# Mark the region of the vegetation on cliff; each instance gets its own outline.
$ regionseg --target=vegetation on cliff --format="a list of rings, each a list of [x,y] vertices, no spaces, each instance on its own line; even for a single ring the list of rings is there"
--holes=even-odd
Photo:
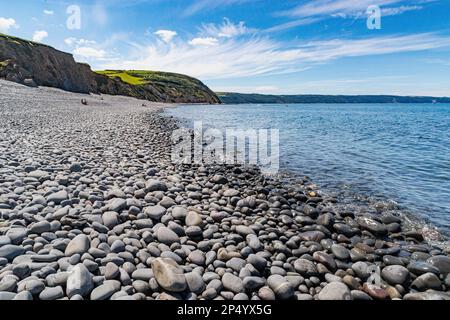
[[[0,33],[0,78],[32,86],[41,86],[54,87],[69,91],[81,93],[98,93],[130,96],[157,102],[184,103],[208,103],[213,104],[221,102],[215,94],[199,80],[183,75],[160,72],[146,71],[107,71],[93,72],[88,64],[76,62],[71,54],[60,51],[46,45],[6,35]]]

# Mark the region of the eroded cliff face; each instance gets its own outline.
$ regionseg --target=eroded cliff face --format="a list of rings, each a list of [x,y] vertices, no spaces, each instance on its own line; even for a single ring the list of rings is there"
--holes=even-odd
[[[220,103],[219,98],[209,88],[199,81],[193,78],[198,89],[196,95],[182,87],[159,87],[150,83],[143,85],[130,85],[118,79],[95,73],[91,69],[89,65],[76,62],[71,54],[66,53],[45,45],[5,35],[0,35],[0,78],[31,86],[42,86],[53,87],[77,93],[98,93],[130,96],[151,101],[178,103],[208,103],[213,104]]]

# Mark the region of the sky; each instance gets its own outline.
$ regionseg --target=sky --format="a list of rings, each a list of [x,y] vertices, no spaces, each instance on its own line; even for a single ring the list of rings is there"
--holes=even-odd
[[[81,0],[77,1],[55,0],[30,0],[10,1],[0,0],[0,32],[44,43],[63,51],[72,53],[77,61],[89,63],[94,70],[113,69],[130,69],[157,70],[187,74],[200,79],[215,91],[275,94],[377,94],[450,96],[450,0],[179,0]]]

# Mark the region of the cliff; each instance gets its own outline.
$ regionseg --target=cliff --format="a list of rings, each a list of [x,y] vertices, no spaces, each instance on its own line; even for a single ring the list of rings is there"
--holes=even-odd
[[[159,72],[139,71],[137,76],[143,78],[142,82],[134,83],[115,75],[111,71],[101,72],[93,72],[89,65],[76,62],[71,54],[60,51],[46,45],[6,35],[0,34],[0,78],[31,86],[42,86],[53,87],[77,93],[98,93],[130,96],[151,101],[160,102],[183,103],[208,103],[212,104],[221,103],[216,94],[199,80],[183,75]],[[119,71],[123,73],[128,71]]]

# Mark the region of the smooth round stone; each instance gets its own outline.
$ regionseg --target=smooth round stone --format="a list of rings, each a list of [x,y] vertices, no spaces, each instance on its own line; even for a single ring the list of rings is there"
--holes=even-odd
[[[40,234],[51,231],[51,226],[50,222],[43,220],[45,221],[41,221],[34,224],[32,226],[30,229],[30,233],[35,234]]]
[[[22,264],[14,265],[12,269],[13,274],[22,279],[26,277],[30,274],[30,267],[29,265],[25,263],[20,263]]]
[[[411,287],[419,291],[425,291],[429,289],[440,290],[442,290],[442,285],[440,279],[433,273],[426,273],[418,277],[412,282]]]
[[[249,247],[255,252],[256,252],[260,251],[264,249],[264,247],[258,237],[254,234],[248,234],[246,237],[246,241]]]
[[[141,293],[146,293],[150,291],[151,289],[149,283],[145,281],[139,280],[135,280],[137,281],[133,281],[132,285],[136,292]]]
[[[203,224],[203,220],[202,219],[198,213],[194,211],[189,211],[185,219],[185,225],[189,227],[192,226],[200,226]]]
[[[425,262],[417,261],[415,261],[410,263],[407,267],[408,270],[412,273],[416,275],[420,275],[431,272],[437,275],[439,275],[440,272],[438,268],[432,265]]]
[[[220,185],[226,184],[228,183],[228,179],[225,177],[221,175],[215,175],[209,180],[213,183],[216,184],[222,184]]]
[[[234,257],[226,262],[226,266],[229,268],[233,269],[234,271],[238,272],[245,267],[246,263],[247,262],[243,259]]]
[[[412,260],[421,261],[426,261],[429,257],[430,259],[431,255],[427,253],[423,252],[416,251],[411,254],[411,258]]]
[[[183,222],[188,213],[187,209],[186,208],[177,206],[177,207],[172,208],[172,213],[171,213],[173,218],[177,220],[182,220]]]
[[[433,290],[429,290],[425,292],[411,293],[406,294],[403,298],[405,300],[415,300],[438,301],[449,300],[450,298],[447,294],[440,292],[438,292]]]
[[[409,278],[409,271],[405,267],[398,265],[392,265],[384,268],[381,273],[382,278],[392,285],[400,284],[404,284]]]
[[[201,266],[205,265],[205,255],[202,251],[198,250],[194,250],[196,251],[192,251],[189,255],[188,258],[190,261],[191,262],[199,266]]]
[[[107,228],[111,229],[115,227],[115,226],[119,224],[119,217],[117,212],[113,211],[107,211],[102,215],[102,219],[103,223]]]
[[[239,195],[240,192],[238,190],[230,188],[230,189],[225,190],[223,194],[224,197],[234,197],[238,195]]]
[[[325,253],[320,251],[316,251],[313,255],[313,259],[318,262],[321,263],[331,270],[335,270],[336,268],[336,264],[333,258],[329,255]]]
[[[166,258],[158,258],[153,260],[151,264],[153,272],[157,282],[162,288],[170,292],[181,292],[185,290],[187,286],[186,279],[183,273],[183,269],[179,267],[177,263],[174,260]]]
[[[16,293],[10,292],[0,292],[0,301],[7,301],[12,300],[16,297]]]
[[[2,267],[6,265],[7,265],[8,261],[6,258],[2,257],[0,257],[0,267]]]
[[[163,198],[158,204],[163,207],[167,209],[175,205],[176,205],[176,203],[172,198],[165,196]]]
[[[358,217],[356,220],[362,229],[364,229],[376,235],[385,235],[389,232],[388,231],[387,227],[383,224],[370,218],[366,217]]]
[[[64,292],[62,287],[60,286],[56,287],[48,287],[43,290],[39,295],[39,299],[42,300],[56,300],[61,298],[64,297]]]
[[[103,282],[103,284],[97,287],[92,291],[90,296],[91,300],[104,300],[108,299],[116,292],[120,290],[121,286],[120,282],[115,280],[107,280]]]
[[[233,300],[238,301],[248,301],[249,299],[249,297],[244,293],[239,293],[233,297]]]
[[[203,233],[201,228],[197,226],[193,226],[186,228],[185,232],[188,237],[191,238],[196,238],[201,237]]]
[[[355,272],[356,276],[363,280],[365,280],[370,276],[370,272],[368,264],[360,261],[355,263],[352,266],[352,270]]]
[[[19,228],[11,228],[6,232],[6,236],[10,238],[10,240],[13,245],[17,245],[21,243],[28,235],[29,231],[28,229],[21,227],[17,227]]]
[[[251,234],[254,234],[254,231],[250,227],[242,225],[238,225],[237,227],[236,225],[236,233],[244,237],[246,237]]]
[[[362,291],[358,290],[352,290],[351,293],[352,299],[355,300],[359,300],[364,301],[373,300],[369,295]]]
[[[297,259],[294,263],[294,267],[297,272],[303,276],[310,277],[318,274],[318,271],[314,263],[308,260],[304,259]]]
[[[120,240],[116,240],[112,243],[111,248],[111,252],[116,253],[124,252],[126,247],[124,242]]]
[[[0,247],[0,258],[4,258],[10,261],[17,257],[22,255],[25,253],[25,249],[21,246],[12,245],[8,244]]]
[[[370,284],[366,282],[366,283],[363,284],[363,290],[370,296],[375,299],[382,300],[386,299],[388,296],[387,292],[383,289],[378,286]]]
[[[51,287],[62,286],[66,286],[67,281],[69,276],[71,273],[72,272],[56,272],[58,273],[51,274],[46,277],[46,284]]]
[[[16,295],[13,299],[13,300],[24,301],[32,301],[33,299],[33,295],[28,291],[22,291]]]
[[[276,299],[275,294],[269,287],[265,286],[265,287],[260,288],[258,292],[258,296],[261,300],[268,301],[272,301]]]
[[[82,168],[80,164],[78,163],[74,163],[69,167],[69,171],[72,172],[81,172],[82,170]]]
[[[114,279],[118,277],[120,273],[119,268],[117,265],[111,262],[108,262],[105,268],[105,278],[106,280],[110,280]]]
[[[107,207],[109,211],[122,212],[120,211],[126,208],[126,200],[124,199],[119,198],[115,198],[108,202],[108,203]]]
[[[394,256],[389,255],[385,255],[384,257],[383,255],[383,261],[387,266],[390,265],[404,265],[402,259],[399,258]]]
[[[155,206],[145,208],[144,213],[151,219],[159,221],[166,213],[166,208],[162,207],[164,206],[157,205]]]
[[[136,269],[136,270],[132,272],[131,277],[132,279],[137,280],[149,281],[153,276],[153,272],[152,269],[148,268],[143,268],[139,269]]]
[[[79,234],[81,235],[78,235],[70,241],[65,250],[65,254],[68,258],[69,257],[75,254],[79,254],[81,255],[88,251],[91,245],[91,244],[90,240],[88,236],[84,234]]]
[[[11,244],[11,239],[7,236],[0,236],[0,247],[8,244]]]
[[[262,271],[267,267],[267,260],[262,257],[255,254],[250,254],[247,259],[247,262],[254,266],[257,270]]]
[[[55,204],[59,204],[65,200],[69,199],[68,198],[68,195],[66,191],[64,190],[57,192],[52,194],[47,197],[47,201],[50,202],[54,202]]]
[[[434,256],[428,259],[427,262],[429,264],[437,268],[441,274],[449,274],[450,272],[450,257],[446,256],[438,255],[439,256]]]
[[[237,294],[243,292],[244,288],[244,284],[240,278],[230,273],[225,273],[222,277],[222,283],[224,288]]]
[[[12,292],[16,289],[17,285],[17,280],[11,277],[12,278],[5,278],[0,281],[0,292],[5,292],[3,291]]]
[[[253,291],[257,290],[265,285],[266,281],[262,278],[254,276],[249,276],[244,278],[243,282],[245,289],[246,289],[253,292]]]
[[[320,300],[350,300],[353,298],[349,289],[344,283],[340,282],[333,282],[328,284],[319,292],[318,298]]]
[[[325,279],[328,283],[337,282],[343,282],[341,278],[338,276],[328,273],[326,274],[325,275]]]
[[[283,276],[277,275],[271,275],[267,280],[267,282],[269,286],[273,291],[278,299],[286,300],[291,298],[294,296],[295,290],[291,283],[284,278]]]
[[[24,288],[27,292],[28,291],[34,296],[38,295],[41,292],[45,289],[45,286],[43,282],[42,281],[33,279],[26,282]]]
[[[331,250],[334,255],[337,259],[344,260],[344,261],[350,259],[350,251],[346,248],[341,245],[337,244],[333,244],[331,247]]]
[[[152,179],[150,180],[148,180],[146,184],[146,188],[148,192],[161,191],[167,191],[167,185],[163,182],[158,180]]]
[[[94,286],[93,279],[93,275],[89,271],[84,264],[78,264],[71,270],[67,278],[67,282],[66,293],[69,298],[70,298],[76,295],[79,295],[83,297],[88,296],[91,291],[93,290]]]
[[[158,240],[159,241],[167,245],[171,245],[171,244],[179,242],[180,240],[179,236],[173,231],[165,226],[162,226],[157,229],[156,236]]]
[[[189,291],[197,294],[201,294],[205,289],[205,284],[202,277],[199,273],[195,272],[191,272],[185,274],[186,281]]]
[[[356,290],[360,290],[362,287],[359,281],[354,277],[350,275],[345,275],[342,279],[343,282],[351,289]]]

